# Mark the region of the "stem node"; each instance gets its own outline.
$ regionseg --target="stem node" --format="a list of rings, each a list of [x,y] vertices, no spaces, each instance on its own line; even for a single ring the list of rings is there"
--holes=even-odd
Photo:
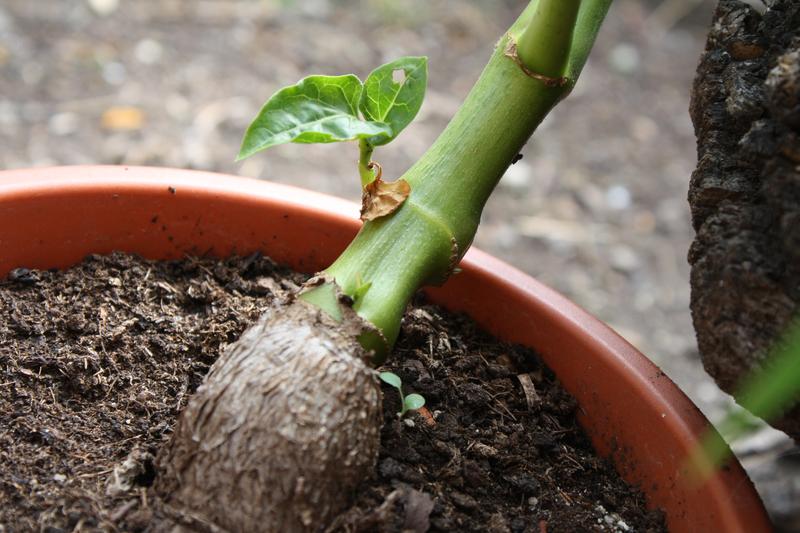
[[[552,88],[555,87],[562,87],[568,84],[569,80],[566,76],[554,77],[547,76],[543,74],[535,72],[532,69],[528,68],[520,58],[518,52],[517,44],[513,37],[509,36],[508,43],[504,51],[504,55],[509,58],[529,77],[543,82],[545,86]]]

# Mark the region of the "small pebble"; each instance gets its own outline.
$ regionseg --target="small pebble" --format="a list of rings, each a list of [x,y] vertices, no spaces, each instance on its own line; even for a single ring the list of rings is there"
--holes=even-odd
[[[53,115],[48,122],[48,130],[53,134],[59,136],[64,136],[72,134],[78,129],[79,119],[77,114],[70,112],[62,112]]]
[[[121,85],[126,81],[127,73],[125,66],[118,62],[109,62],[102,66],[102,78],[110,85]]]
[[[618,210],[622,210],[628,208],[631,203],[631,195],[629,190],[623,185],[618,184],[610,187],[606,190],[605,198],[607,206],[611,209]]]
[[[522,189],[526,188],[530,185],[532,174],[532,166],[524,161],[518,161],[516,164],[509,167],[502,178],[500,185],[512,189]]]
[[[119,0],[86,0],[90,8],[97,14],[103,16],[109,15],[115,11],[119,6]]]
[[[149,65],[157,63],[161,60],[163,53],[163,48],[161,44],[153,39],[143,39],[136,44],[134,51],[134,55],[138,61],[144,64]]]
[[[637,47],[629,43],[619,43],[610,52],[608,60],[611,67],[618,72],[624,74],[632,74],[637,70],[640,64],[640,54]]]
[[[614,245],[609,248],[610,262],[612,267],[622,272],[629,273],[636,271],[641,267],[641,261],[637,253],[629,246],[618,244],[619,245]]]

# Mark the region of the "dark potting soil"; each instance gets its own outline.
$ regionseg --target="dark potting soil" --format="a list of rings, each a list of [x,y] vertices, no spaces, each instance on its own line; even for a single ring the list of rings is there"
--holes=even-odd
[[[152,262],[124,254],[87,258],[81,265],[64,272],[16,270],[0,284],[0,531],[168,531],[177,523],[203,531],[203,526],[162,505],[150,488],[155,478],[154,458],[178,415],[223,346],[233,341],[277,295],[295,288],[305,279],[260,256],[219,261],[193,258],[171,262]],[[406,393],[418,392],[427,398],[427,410],[398,420],[399,396],[385,385],[382,445],[375,477],[363,485],[352,508],[337,519],[328,531],[422,531],[429,525],[431,531],[661,531],[665,529],[662,513],[645,509],[642,495],[624,484],[607,462],[596,457],[574,418],[576,404],[530,350],[495,341],[467,319],[418,301],[405,318],[395,354],[387,368],[402,376]]]

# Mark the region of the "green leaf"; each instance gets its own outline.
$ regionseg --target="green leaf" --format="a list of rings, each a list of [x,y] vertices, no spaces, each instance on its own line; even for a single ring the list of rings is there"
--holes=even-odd
[[[393,131],[390,126],[379,121],[364,121],[358,117],[358,105],[363,89],[361,81],[354,75],[339,76],[310,76],[291,86],[281,89],[268,100],[245,133],[237,160],[240,160],[268,147],[291,142],[298,143],[326,143],[366,138],[379,138],[391,136]]]
[[[424,397],[416,393],[412,393],[405,397],[404,402],[404,412],[410,410],[415,410],[419,409],[425,405],[425,401]]]
[[[360,101],[360,110],[367,120],[386,123],[391,127],[391,134],[387,137],[371,137],[368,142],[374,146],[383,145],[395,138],[414,118],[420,109],[425,94],[427,81],[427,57],[404,57],[379,67],[370,73],[365,82]]]
[[[382,372],[379,374],[379,378],[386,383],[398,389],[402,388],[401,387],[401,381],[400,377],[395,374],[391,372]]]

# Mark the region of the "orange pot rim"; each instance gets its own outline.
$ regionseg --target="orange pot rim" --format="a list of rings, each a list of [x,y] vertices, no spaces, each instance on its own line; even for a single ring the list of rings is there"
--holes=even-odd
[[[207,172],[149,167],[77,166],[0,171],[0,278],[14,267],[61,268],[77,262],[88,252],[106,253],[120,248],[152,258],[175,258],[187,252],[220,254],[265,249],[278,260],[305,272],[326,266],[350,240],[359,227],[357,204],[289,186]],[[483,327],[505,340],[532,345],[580,403],[579,417],[600,454],[610,456],[625,479],[640,486],[652,505],[666,506],[670,530],[766,531],[771,528],[766,512],[748,477],[735,458],[701,486],[689,486],[685,458],[710,426],[703,414],[654,364],[609,327],[554,290],[500,260],[473,248],[461,263],[462,272],[440,288],[427,290],[432,299],[454,310],[467,310]],[[302,239],[309,251],[298,253],[293,239]],[[489,299],[503,299],[482,310]],[[637,427],[623,427],[627,416]]]

